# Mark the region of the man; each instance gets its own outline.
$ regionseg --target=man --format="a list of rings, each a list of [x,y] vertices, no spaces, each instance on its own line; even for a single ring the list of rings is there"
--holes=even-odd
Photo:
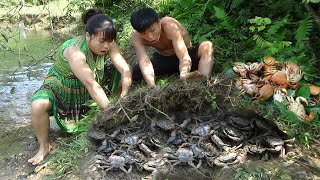
[[[131,25],[136,30],[131,37],[132,44],[139,60],[139,64],[133,66],[133,80],[139,80],[144,78],[149,88],[155,87],[155,76],[162,75],[168,75],[180,72],[180,78],[184,80],[202,77],[203,76],[209,78],[211,73],[213,62],[212,58],[213,54],[213,44],[209,41],[203,42],[193,47],[187,31],[177,20],[171,17],[164,17],[159,19],[158,15],[152,8],[145,7],[132,13],[131,18]],[[152,61],[151,62],[145,49],[146,45],[154,48],[158,51],[154,53]]]

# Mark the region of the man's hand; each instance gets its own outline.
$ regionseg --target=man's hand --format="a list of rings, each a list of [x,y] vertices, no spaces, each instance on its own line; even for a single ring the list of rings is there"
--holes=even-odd
[[[183,80],[197,79],[200,78],[205,77],[197,70],[192,72],[181,74],[180,73],[180,78]]]

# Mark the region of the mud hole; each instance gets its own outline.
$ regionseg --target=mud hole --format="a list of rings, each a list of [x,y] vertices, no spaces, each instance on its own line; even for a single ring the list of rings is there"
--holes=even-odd
[[[312,142],[311,149],[306,149],[292,141],[286,141],[288,138],[271,119],[264,119],[258,109],[251,110],[237,107],[240,102],[238,91],[234,89],[230,80],[221,80],[213,79],[209,81],[204,80],[187,82],[177,80],[164,87],[150,90],[142,89],[135,89],[131,95],[125,99],[117,102],[107,111],[100,113],[91,125],[88,137],[92,143],[91,153],[79,160],[79,170],[56,178],[65,179],[146,179],[153,175],[161,179],[181,179],[185,180],[200,179],[234,179],[239,167],[250,171],[257,171],[257,168],[264,169],[268,172],[278,169],[289,179],[319,179],[320,175],[320,142]],[[0,179],[45,179],[55,174],[49,168],[45,168],[37,174],[33,172],[35,167],[27,164],[27,159],[31,157],[36,153],[38,146],[31,127],[26,127],[12,130],[1,134],[1,140]],[[126,161],[123,165],[126,172],[132,165],[132,171],[127,174],[118,168],[113,168],[106,172],[110,164],[108,158],[112,155],[122,161],[124,156]],[[71,138],[58,130],[50,130],[50,141],[54,142],[59,138]],[[183,158],[178,159],[179,152],[189,159],[189,163],[183,162]],[[280,158],[281,152],[285,152],[284,159]],[[221,161],[217,161],[217,157],[224,157]],[[50,161],[50,155],[45,159]],[[191,151],[193,156],[188,156]],[[235,120],[242,122],[237,124]],[[195,150],[196,146],[199,151]]]
[[[236,108],[239,102],[237,95],[237,90],[234,89],[230,80],[223,80],[213,79],[209,81],[204,80],[187,82],[177,80],[164,87],[150,90],[137,90],[126,99],[116,102],[113,107],[99,115],[92,125],[88,135],[94,145],[96,151],[86,164],[85,172],[87,178],[98,179],[220,179],[224,178],[233,179],[237,167],[246,166],[250,169],[250,164],[269,165],[281,168],[293,165],[288,163],[282,167],[277,162],[283,161],[293,154],[291,142],[288,137],[272,120],[264,118],[255,110]],[[319,176],[302,170],[302,175],[295,176],[314,179]],[[319,170],[319,163],[315,169]]]

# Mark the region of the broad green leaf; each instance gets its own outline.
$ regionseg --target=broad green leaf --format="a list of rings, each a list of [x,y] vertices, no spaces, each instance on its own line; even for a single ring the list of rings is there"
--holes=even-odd
[[[300,88],[299,89],[297,93],[297,96],[301,96],[305,98],[309,98],[310,96],[310,88],[307,86],[303,86]]]
[[[265,26],[259,26],[257,27],[258,31],[261,31],[265,29]]]
[[[271,24],[271,19],[267,18],[264,18],[265,24]]]

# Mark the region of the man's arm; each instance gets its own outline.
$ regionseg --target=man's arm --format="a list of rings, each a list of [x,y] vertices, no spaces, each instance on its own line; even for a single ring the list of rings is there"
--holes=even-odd
[[[102,88],[96,81],[94,78],[93,73],[89,67],[86,62],[86,56],[78,49],[74,47],[69,47],[64,50],[64,56],[68,61],[70,65],[71,69],[74,74],[83,84],[87,89],[92,98],[101,108],[106,108],[109,103],[109,101],[105,93]]]
[[[114,65],[120,73],[121,74],[122,90],[120,97],[123,97],[127,95],[132,81],[132,74],[129,66],[121,54],[118,46],[116,43],[112,43],[114,44],[110,47],[110,57]]]
[[[171,20],[164,24],[163,27],[166,34],[167,38],[171,40],[176,54],[179,59],[179,64],[180,78],[186,80],[186,79],[190,79],[202,77],[201,72],[197,71],[190,72],[192,63],[190,57],[188,53],[187,47],[183,38],[183,30],[181,26],[178,21]]]
[[[153,66],[147,53],[144,45],[141,41],[141,40],[138,34],[136,33],[134,33],[131,38],[131,41],[134,49],[136,53],[137,57],[139,61],[139,66],[141,70],[143,76],[149,88],[150,87],[154,87],[155,85],[155,78]]]

